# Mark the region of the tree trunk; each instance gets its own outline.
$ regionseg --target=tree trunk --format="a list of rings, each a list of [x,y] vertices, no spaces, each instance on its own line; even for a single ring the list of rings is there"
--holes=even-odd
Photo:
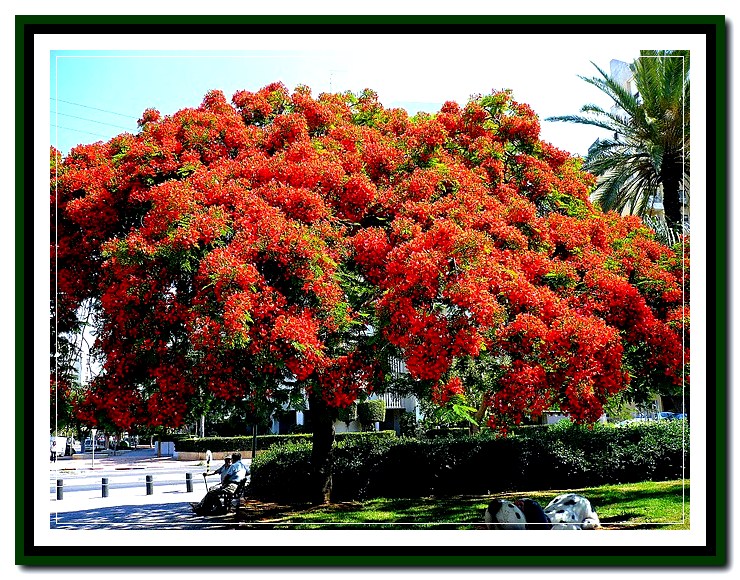
[[[471,434],[475,434],[480,432],[480,427],[483,422],[485,418],[488,407],[488,403],[484,397],[474,417],[477,424],[478,425],[471,423],[469,429]]]
[[[313,436],[311,462],[313,485],[311,492],[311,502],[317,504],[325,504],[330,502],[332,483],[333,447],[335,433],[333,409],[329,408],[325,401],[319,396],[312,394],[309,397],[309,407],[311,412],[312,432]]]
[[[667,224],[673,228],[683,228],[683,218],[681,210],[681,203],[679,195],[683,173],[682,160],[680,153],[670,152],[665,152],[661,166],[661,178],[663,189],[663,202],[666,220]]]

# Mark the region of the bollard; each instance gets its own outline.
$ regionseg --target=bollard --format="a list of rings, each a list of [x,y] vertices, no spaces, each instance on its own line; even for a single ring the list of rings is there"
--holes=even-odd
[[[153,485],[152,476],[150,475],[146,475],[146,495],[152,495],[153,493]]]
[[[109,495],[109,482],[108,478],[102,478],[102,497],[106,499]]]
[[[56,486],[57,486],[56,491],[56,499],[58,500],[62,500],[63,498],[63,480],[61,479],[57,479]]]
[[[193,490],[193,474],[191,473],[186,473],[186,491],[188,492],[192,492]]]

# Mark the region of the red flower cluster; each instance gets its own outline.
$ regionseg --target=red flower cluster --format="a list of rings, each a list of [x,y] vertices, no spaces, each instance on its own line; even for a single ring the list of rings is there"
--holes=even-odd
[[[445,383],[437,383],[432,390],[432,401],[439,406],[444,406],[457,397],[463,394],[464,390],[462,380],[458,377],[453,377]]]

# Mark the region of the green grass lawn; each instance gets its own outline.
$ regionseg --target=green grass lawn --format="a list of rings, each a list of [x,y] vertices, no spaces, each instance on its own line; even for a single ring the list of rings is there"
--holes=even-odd
[[[492,496],[454,496],[401,499],[381,498],[332,504],[323,506],[297,505],[281,505],[249,500],[239,510],[238,519],[244,526],[253,523],[255,527],[281,529],[315,529],[340,527],[344,529],[474,529],[482,527],[483,513]],[[538,501],[543,507],[558,494],[566,492],[580,493],[590,500],[602,523],[602,529],[689,529],[689,479],[672,481],[609,485],[583,489],[518,492],[496,495],[507,498],[529,497]]]

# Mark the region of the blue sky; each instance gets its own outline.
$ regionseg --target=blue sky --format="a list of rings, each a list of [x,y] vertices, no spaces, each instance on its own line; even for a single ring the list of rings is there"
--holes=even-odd
[[[308,85],[316,97],[320,92],[374,89],[385,106],[405,108],[411,115],[421,110],[433,113],[448,99],[465,105],[470,96],[505,88],[514,90],[514,98],[531,106],[543,121],[542,138],[574,154],[584,155],[600,132],[592,128],[564,123],[543,122],[549,116],[576,113],[582,105],[593,102],[608,107],[609,103],[600,92],[577,77],[598,74],[591,61],[608,71],[611,58],[630,61],[639,55],[639,49],[651,46],[645,38],[615,36],[612,42],[591,42],[585,37],[505,37],[490,35],[478,38],[416,37],[405,45],[399,38],[353,36],[344,43],[327,43],[320,37],[302,49],[292,49],[290,39],[283,43],[286,50],[215,50],[147,50],[131,51],[109,50],[53,50],[50,54],[50,143],[66,154],[74,145],[108,139],[122,132],[137,132],[136,122],[146,108],[152,107],[167,115],[186,107],[197,107],[208,90],[221,89],[229,100],[238,89],[256,90],[273,81],[282,81],[290,91],[300,84]]]

